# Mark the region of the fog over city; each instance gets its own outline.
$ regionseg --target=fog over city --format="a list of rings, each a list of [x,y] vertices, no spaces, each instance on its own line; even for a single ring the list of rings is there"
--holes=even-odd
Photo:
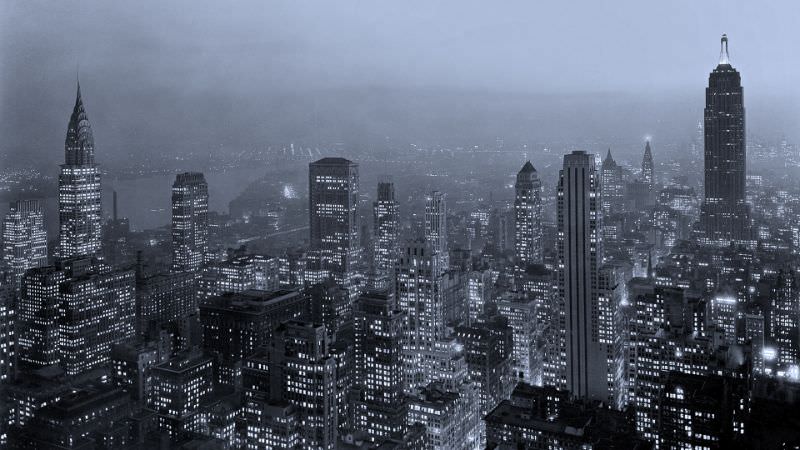
[[[0,1],[0,448],[108,450],[509,450],[513,449],[624,450],[711,448],[800,449],[800,99],[797,1],[456,1],[276,0],[208,1]]]
[[[123,3],[99,1],[55,2],[4,2],[0,11],[0,133],[5,164],[37,163],[59,151],[63,140],[64,114],[72,106],[74,81],[79,71],[103,164],[110,167],[120,155],[231,151],[278,143],[321,144],[338,141],[349,147],[368,148],[389,137],[399,142],[446,146],[480,144],[502,137],[509,144],[569,139],[574,142],[639,144],[647,134],[657,141],[686,139],[702,115],[703,89],[708,70],[718,57],[717,39],[723,32],[731,36],[731,58],[737,67],[747,68],[743,80],[748,106],[748,132],[766,139],[796,138],[800,112],[795,22],[797,7],[793,1],[767,2],[516,2],[373,2],[348,0],[335,2],[243,1],[233,3],[197,1]]]

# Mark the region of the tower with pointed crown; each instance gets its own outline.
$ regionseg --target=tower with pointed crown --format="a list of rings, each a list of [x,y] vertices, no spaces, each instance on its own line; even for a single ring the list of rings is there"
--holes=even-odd
[[[601,207],[604,215],[608,215],[622,211],[624,202],[624,192],[625,188],[622,169],[615,161],[612,156],[611,149],[609,148],[606,156],[602,163],[601,170]]]
[[[649,139],[646,143],[644,154],[642,162],[642,180],[648,185],[650,190],[652,191],[654,187],[655,178],[654,173],[654,166],[652,153]]]
[[[745,112],[743,104],[743,92],[740,73],[732,67],[728,53],[728,36],[722,35],[719,65],[711,72],[706,93],[706,106],[704,112],[704,181],[705,197],[701,212],[701,227],[704,234],[704,240],[709,244],[726,246],[731,243],[746,244],[751,242],[750,212],[746,199],[746,167]]]
[[[515,186],[515,249],[517,260],[523,268],[530,264],[541,263],[543,257],[542,252],[542,231],[541,184],[536,170],[529,160],[527,161],[517,175]]]
[[[72,114],[69,121],[65,143],[65,164],[61,165],[59,180],[59,236],[57,254],[62,259],[83,256],[93,256],[99,254],[101,243],[101,180],[99,171],[94,159],[94,142],[92,130],[86,113],[81,94],[80,84],[78,83],[76,99]]]

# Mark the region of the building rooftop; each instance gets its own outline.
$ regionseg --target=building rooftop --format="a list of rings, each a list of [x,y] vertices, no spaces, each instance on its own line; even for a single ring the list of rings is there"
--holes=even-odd
[[[535,168],[530,161],[527,161],[523,166],[521,170],[520,169],[520,173],[529,173],[536,172]]]
[[[159,364],[154,367],[154,370],[178,373],[185,372],[189,370],[203,365],[207,363],[211,362],[211,358],[203,355],[204,354],[197,352],[199,353],[191,353],[179,356],[163,363]]]
[[[201,304],[199,308],[208,310],[212,309],[215,310],[234,311],[247,314],[261,314],[273,307],[280,304],[284,301],[301,298],[299,291],[285,289],[270,291],[256,290],[252,289],[238,293],[228,293],[208,299]]]
[[[325,157],[310,164],[314,165],[340,165],[338,166],[347,165],[354,165],[353,161],[340,157]]]

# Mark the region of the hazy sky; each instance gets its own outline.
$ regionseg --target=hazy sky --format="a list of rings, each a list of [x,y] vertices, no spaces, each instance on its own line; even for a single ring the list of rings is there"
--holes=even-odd
[[[343,110],[319,106],[319,91],[359,92],[364,89],[397,89],[431,93],[438,90],[559,96],[602,93],[650,99],[687,99],[687,115],[699,113],[707,75],[718,59],[720,34],[729,34],[732,63],[742,72],[750,128],[761,122],[775,127],[767,131],[797,136],[800,62],[796,32],[800,4],[795,0],[762,2],[750,1],[445,1],[140,1],[136,2],[8,0],[0,5],[0,152],[12,154],[48,154],[50,148],[61,149],[68,116],[74,97],[75,74],[78,66],[98,144],[106,153],[213,147],[219,142],[239,145],[270,140],[307,138],[309,124],[325,122],[324,114],[362,108],[358,94],[345,95]],[[414,114],[412,105],[393,111],[391,121]],[[447,101],[438,100],[437,113],[447,114]],[[312,118],[304,110],[322,109]]]

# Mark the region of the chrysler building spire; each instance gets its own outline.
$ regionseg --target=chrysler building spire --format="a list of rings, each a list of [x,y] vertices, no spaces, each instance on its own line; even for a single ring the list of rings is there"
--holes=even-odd
[[[68,126],[67,134],[65,142],[65,164],[78,166],[94,164],[94,143],[92,130],[83,103],[81,93],[80,84],[78,81],[77,86],[76,100]]]
[[[650,143],[647,139],[642,163],[642,177],[643,181],[649,185],[650,190],[652,190],[654,185],[655,180],[654,175],[654,163]]]
[[[83,104],[80,86],[78,81],[75,104],[69,122],[65,142],[65,162],[61,167],[59,178],[59,220],[60,224],[58,250],[58,258],[67,258],[98,255],[101,245],[101,176],[98,168],[94,161],[94,143],[92,130]]]

